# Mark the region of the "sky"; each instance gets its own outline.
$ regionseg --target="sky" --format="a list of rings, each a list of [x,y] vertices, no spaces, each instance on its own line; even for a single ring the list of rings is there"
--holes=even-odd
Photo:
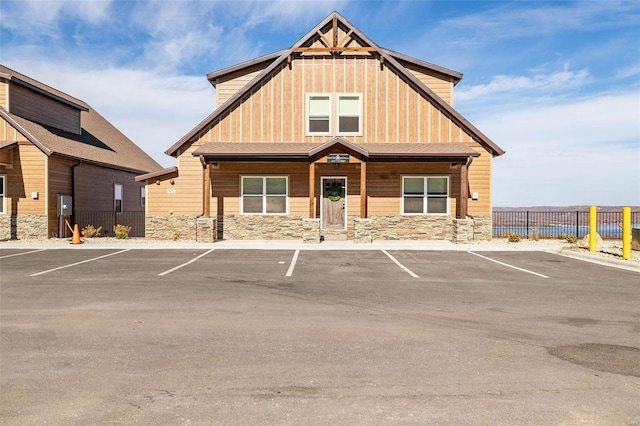
[[[404,1],[275,1],[113,0],[62,1],[58,0],[1,0],[0,5],[0,63],[84,101],[100,113],[164,167],[175,166],[176,160],[163,153],[215,109],[215,92],[205,74],[291,46],[335,9],[378,45],[465,74],[454,92],[455,109],[507,152],[493,162],[493,205],[510,207],[590,205],[640,206],[640,1],[632,1]]]

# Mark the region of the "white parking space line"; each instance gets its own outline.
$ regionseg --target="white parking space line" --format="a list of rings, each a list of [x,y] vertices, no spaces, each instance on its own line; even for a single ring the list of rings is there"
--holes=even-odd
[[[402,269],[414,278],[419,278],[419,276],[417,275],[402,264],[390,254],[385,250],[380,250]]]
[[[206,252],[185,263],[184,263],[173,268],[158,274],[158,276],[164,276],[182,268],[196,261],[214,251],[216,249],[211,249]]]
[[[291,277],[293,273],[299,254],[300,250],[296,250],[294,254],[290,265],[285,276],[287,277]]]
[[[47,249],[37,249],[39,250],[34,250],[25,252],[12,254],[10,255],[0,256],[0,259],[10,258],[11,257],[24,255],[33,253],[40,252],[45,250]]]
[[[90,262],[119,254],[129,251],[131,249],[125,249],[120,251],[93,258],[78,262],[66,265],[40,272],[29,275],[33,277],[45,274],[59,270],[71,267]]]
[[[527,273],[544,278],[549,278],[548,276],[532,271],[514,266],[503,262],[498,261],[471,251],[466,251],[471,254],[482,258],[501,265],[521,271]]]

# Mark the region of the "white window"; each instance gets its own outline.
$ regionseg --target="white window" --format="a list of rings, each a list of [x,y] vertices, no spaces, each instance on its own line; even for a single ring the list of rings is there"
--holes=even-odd
[[[338,94],[335,101],[331,94],[308,94],[306,111],[307,117],[307,135],[354,135],[361,134],[362,130],[362,98],[361,94],[351,93],[346,93]]]
[[[0,214],[6,214],[6,175],[0,175]]]
[[[117,212],[122,212],[123,210],[122,200],[123,194],[123,189],[122,184],[114,184],[114,211]]]
[[[403,214],[411,215],[432,214],[448,214],[449,208],[449,178],[446,176],[405,176],[403,179],[403,203],[402,210]]]
[[[339,95],[338,100],[338,134],[342,135],[347,134],[358,134],[362,131],[360,130],[361,116],[361,100],[360,95],[348,94],[350,95]]]
[[[287,214],[288,178],[283,176],[243,176],[241,185],[242,201],[242,214]]]
[[[314,94],[308,95],[307,110],[308,117],[307,124],[307,130],[309,134],[330,134],[331,124],[331,97],[327,94]]]
[[[144,207],[146,204],[146,189],[143,185],[140,189],[140,202],[142,207]]]

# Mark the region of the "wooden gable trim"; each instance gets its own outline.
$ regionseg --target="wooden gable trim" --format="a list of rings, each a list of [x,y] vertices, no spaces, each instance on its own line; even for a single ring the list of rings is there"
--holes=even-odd
[[[415,89],[438,107],[444,115],[472,136],[472,138],[489,150],[493,155],[498,156],[506,153],[485,135],[404,67],[386,50],[381,48],[347,20],[336,12],[333,12],[293,45],[290,49],[281,52],[280,56],[276,59],[255,78],[241,89],[167,150],[164,152],[168,155],[176,157],[182,146],[188,143],[215,120],[227,113],[230,109],[248,93],[270,76],[271,72],[289,59],[291,54],[297,52],[301,49],[308,51],[312,49],[338,49],[338,47],[322,48],[311,48],[303,46],[331,21],[334,26],[334,31],[337,31],[337,18],[367,45],[366,49],[379,55],[381,64],[390,64],[392,69],[406,80]],[[359,47],[351,49],[365,49]]]
[[[23,127],[19,124],[2,108],[0,108],[0,117],[1,117],[28,140],[32,143],[46,155],[48,156],[52,155],[53,152],[47,148],[40,142],[29,132]]]

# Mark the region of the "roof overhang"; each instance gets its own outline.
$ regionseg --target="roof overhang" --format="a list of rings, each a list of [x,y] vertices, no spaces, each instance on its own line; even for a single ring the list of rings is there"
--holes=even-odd
[[[338,152],[346,153],[366,162],[435,162],[466,163],[469,159],[481,155],[464,143],[433,143],[429,144],[407,143],[368,143],[356,144],[341,138],[335,138],[330,141],[322,143],[261,143],[239,142],[210,142],[204,144],[194,151],[192,155],[202,158],[204,162],[275,162],[315,162],[329,154]]]
[[[169,175],[176,173],[178,173],[178,169],[176,166],[164,169],[137,176],[135,178],[135,182],[140,182]]]

